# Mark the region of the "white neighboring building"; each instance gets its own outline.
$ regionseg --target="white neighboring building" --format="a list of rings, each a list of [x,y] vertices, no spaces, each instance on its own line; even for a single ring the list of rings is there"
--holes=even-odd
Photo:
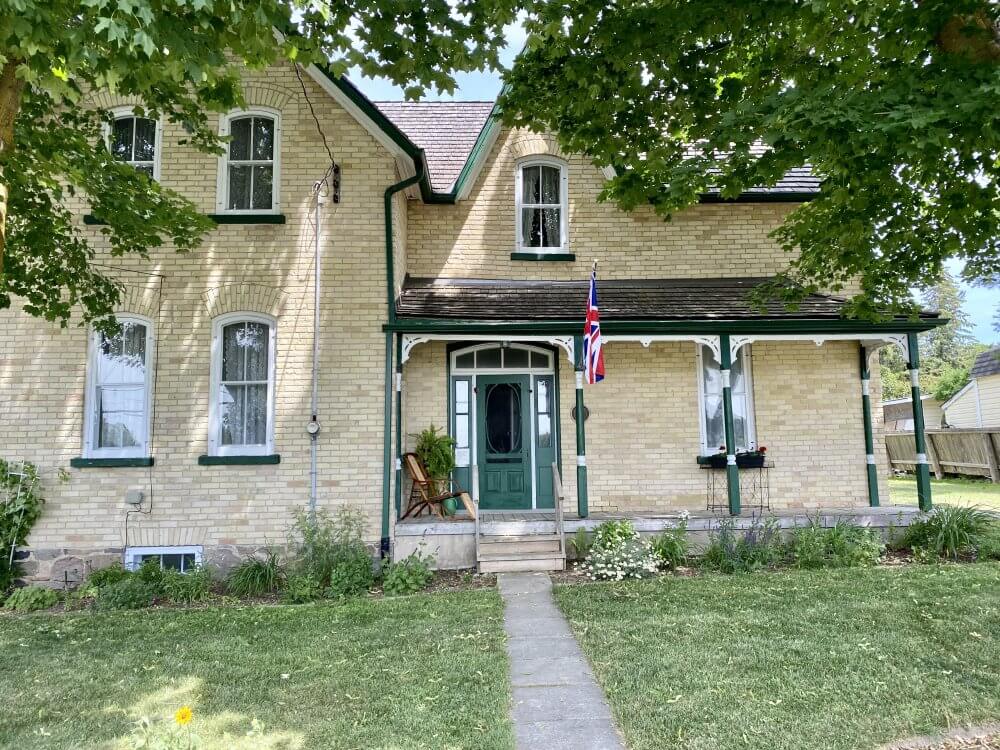
[[[884,426],[885,432],[904,432],[913,430],[913,403],[910,397],[887,400],[882,402]],[[925,429],[940,429],[944,424],[944,417],[942,407],[942,402],[931,395],[925,395],[920,398],[923,406]]]
[[[978,355],[970,373],[970,382],[942,405],[946,426],[956,428],[1000,428],[1000,347],[994,347]]]

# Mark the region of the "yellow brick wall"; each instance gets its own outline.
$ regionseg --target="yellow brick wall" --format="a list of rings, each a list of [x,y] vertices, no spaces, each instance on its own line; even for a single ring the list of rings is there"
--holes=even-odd
[[[597,202],[605,177],[583,157],[562,155],[551,139],[516,131],[502,131],[468,199],[455,205],[427,205],[410,200],[407,256],[410,275],[422,277],[585,279],[593,260],[599,260],[601,278],[680,278],[771,275],[785,267],[788,257],[768,234],[779,225],[796,204],[752,203],[698,205],[675,215],[669,224],[646,207],[625,215],[614,204]],[[576,262],[511,261],[510,253],[515,250],[515,216],[514,183],[518,158],[534,154],[551,154],[568,161],[569,219],[569,251],[576,254]]]
[[[704,510],[706,503],[706,472],[695,464],[700,445],[695,344],[687,342],[653,342],[649,348],[630,342],[608,342],[605,347],[606,380],[596,386],[585,386],[585,403],[591,414],[586,423],[589,502],[591,512],[667,512],[681,509]],[[757,342],[751,347],[757,438],[776,465],[770,472],[771,506],[777,509],[868,505],[857,343],[829,342],[820,348],[810,341]],[[436,342],[416,346],[406,367],[404,409],[407,432],[447,420],[445,344]],[[561,457],[567,512],[576,512],[576,459],[575,426],[570,413],[575,403],[575,376],[563,352],[559,355]],[[884,477],[884,449],[877,445],[876,454]]]
[[[287,225],[221,225],[209,232],[201,249],[182,256],[169,249],[152,249],[149,260],[114,258],[118,277],[133,286],[120,309],[147,314],[156,321],[156,370],[152,469],[69,469],[70,458],[80,455],[88,337],[83,327],[59,328],[15,309],[0,312],[0,439],[4,458],[24,458],[40,465],[47,505],[29,540],[31,548],[117,548],[124,547],[125,491],[139,488],[152,500],[128,520],[130,545],[283,543],[293,508],[307,503],[309,483],[309,441],[304,428],[309,419],[313,252],[312,187],[329,162],[292,69],[281,67],[246,76],[247,103],[275,107],[282,111],[280,198]],[[398,178],[392,157],[348,114],[307,77],[310,98],[343,171],[343,201],[326,209],[323,221],[323,278],[319,486],[319,504],[327,509],[349,503],[365,509],[368,539],[377,539],[381,501],[385,295],[383,191]],[[238,309],[265,312],[277,316],[277,369],[275,443],[282,462],[275,466],[198,466],[198,456],[207,452],[210,357],[213,316]],[[177,143],[185,134],[167,122],[162,153],[162,182],[192,199],[205,213],[216,211],[217,159]],[[69,470],[69,482],[56,482],[58,469]],[[85,229],[99,246],[99,231]],[[115,103],[97,96],[98,105]]]

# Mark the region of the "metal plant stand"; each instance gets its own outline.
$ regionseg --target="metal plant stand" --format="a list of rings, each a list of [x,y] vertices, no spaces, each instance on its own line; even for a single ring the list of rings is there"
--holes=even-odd
[[[743,510],[753,510],[757,511],[770,510],[770,497],[769,470],[774,466],[773,462],[765,462],[761,467],[739,468],[741,506]],[[707,466],[701,467],[706,471],[707,494],[707,511],[729,510],[727,477],[726,470]]]

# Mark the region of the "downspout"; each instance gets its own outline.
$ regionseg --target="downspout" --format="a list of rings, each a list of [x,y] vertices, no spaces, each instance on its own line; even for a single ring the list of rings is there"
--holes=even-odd
[[[389,557],[390,551],[390,532],[392,427],[393,333],[388,330],[385,335],[385,370],[383,470],[380,553],[383,558]],[[386,282],[387,320],[390,326],[396,321],[395,301],[395,282],[392,203],[395,194],[421,181],[424,173],[424,156],[422,150],[414,160],[416,167],[416,174],[390,186],[385,190],[384,200]]]
[[[318,385],[321,284],[321,225],[322,211],[326,201],[323,182],[317,182],[314,189],[316,199],[315,210],[314,282],[313,338],[312,346],[311,385],[311,417],[307,429],[310,439],[310,480],[309,517],[314,524],[317,510],[318,460],[318,436],[320,428],[318,420]]]

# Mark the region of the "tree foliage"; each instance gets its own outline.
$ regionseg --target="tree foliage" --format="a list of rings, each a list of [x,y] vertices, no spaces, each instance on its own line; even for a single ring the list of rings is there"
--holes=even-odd
[[[209,225],[189,201],[112,161],[100,135],[108,115],[88,102],[88,93],[100,89],[138,100],[140,113],[183,125],[193,146],[212,153],[222,147],[209,116],[243,105],[240,67],[258,68],[284,61],[329,63],[337,73],[357,65],[365,74],[386,76],[415,96],[429,85],[448,92],[454,88],[453,73],[497,65],[503,26],[514,18],[515,5],[505,0],[364,0],[352,3],[293,0],[0,0],[0,308],[11,306],[13,296],[23,298],[25,311],[65,323],[76,307],[86,321],[109,315],[121,290],[94,262],[95,249],[69,211],[75,196],[87,198],[94,214],[107,222],[102,231],[113,254],[140,253],[168,243],[180,251],[196,248]],[[289,32],[280,39],[274,30]]]
[[[997,27],[1000,5],[988,0],[809,0],[797,3],[780,0],[662,0],[608,4],[603,0],[564,0],[536,5],[527,22],[528,44],[511,73],[501,103],[507,123],[554,130],[564,150],[586,154],[598,164],[615,166],[616,176],[607,183],[602,196],[626,209],[649,203],[666,216],[691,204],[713,187],[730,199],[757,185],[772,185],[792,168],[808,166],[824,179],[819,196],[792,211],[775,235],[787,251],[798,251],[776,291],[791,303],[812,290],[861,288],[851,299],[849,313],[876,320],[887,312],[913,312],[911,288],[932,285],[949,257],[963,258],[969,279],[995,277],[1000,269],[1000,107],[1000,45]]]

